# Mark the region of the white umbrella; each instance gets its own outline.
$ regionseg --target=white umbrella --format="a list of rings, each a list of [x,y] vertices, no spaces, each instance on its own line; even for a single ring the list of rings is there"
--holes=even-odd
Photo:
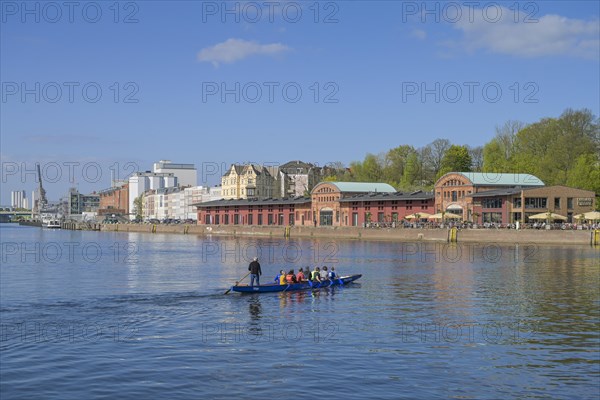
[[[567,217],[555,213],[549,212],[544,212],[546,213],[541,213],[533,215],[528,217],[529,219],[548,220],[567,220]]]
[[[427,218],[430,219],[441,219],[443,218],[442,213],[437,213],[432,215],[431,215]]]
[[[586,213],[580,214],[574,217],[575,219],[582,220],[591,220],[593,221],[600,220],[600,212],[596,211],[591,211]]]
[[[460,219],[463,217],[452,213],[447,213],[441,214],[443,213],[436,213],[438,214],[434,214],[428,217],[430,219],[448,219],[446,218],[455,219]]]
[[[419,212],[421,213],[416,213],[408,215],[403,218],[407,219],[415,219],[428,218],[431,214],[424,212]]]
[[[444,215],[444,218],[457,219],[462,219],[462,216],[460,215],[448,212]]]

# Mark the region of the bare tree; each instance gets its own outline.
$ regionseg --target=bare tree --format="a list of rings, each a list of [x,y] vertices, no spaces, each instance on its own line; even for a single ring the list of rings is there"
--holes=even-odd
[[[525,124],[519,121],[507,121],[504,125],[496,127],[496,139],[501,147],[501,148],[504,153],[504,157],[507,161],[511,157],[514,152],[514,146],[517,135],[517,133],[527,126]]]
[[[468,146],[468,150],[472,160],[472,163],[471,168],[473,172],[481,172],[483,167],[483,148],[482,146],[472,147]]]
[[[436,179],[437,175],[441,169],[442,165],[442,160],[446,152],[451,146],[451,142],[447,139],[436,139],[431,143],[426,146],[423,152],[424,158],[425,163],[428,168],[433,174],[433,179]]]

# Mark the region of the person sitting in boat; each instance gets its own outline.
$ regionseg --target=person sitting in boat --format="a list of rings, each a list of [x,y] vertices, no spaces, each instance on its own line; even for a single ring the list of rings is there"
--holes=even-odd
[[[320,271],[319,267],[315,267],[315,268],[311,273],[311,281],[314,281],[321,282],[320,275]]]
[[[282,285],[287,285],[286,275],[282,269],[280,276],[279,284]]]
[[[289,284],[297,283],[297,280],[293,269],[291,269],[286,276],[286,282]]]
[[[324,266],[322,270],[320,272],[320,277],[321,281],[328,280],[328,275],[327,266]]]
[[[281,279],[282,274],[283,275],[285,276],[285,274],[283,270],[280,270],[279,274],[274,278],[274,282],[276,283],[280,283]]]
[[[335,268],[332,266],[330,271],[328,275],[328,278],[332,280],[337,279],[337,275],[335,271]]]
[[[296,278],[297,282],[301,282],[305,280],[306,278],[303,271],[303,270],[302,266],[299,270],[299,271],[296,276]]]

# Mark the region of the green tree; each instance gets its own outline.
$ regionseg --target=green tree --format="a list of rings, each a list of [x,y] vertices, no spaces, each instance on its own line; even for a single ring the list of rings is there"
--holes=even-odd
[[[398,187],[404,179],[405,169],[410,157],[416,155],[416,151],[412,146],[406,145],[402,145],[388,151],[385,155],[384,159],[383,176],[385,182],[389,183],[393,186]]]
[[[452,145],[446,152],[442,160],[442,165],[441,169],[438,174],[438,178],[446,173],[454,171],[461,172],[467,172],[471,171],[472,160],[470,155],[467,146]]]
[[[401,183],[402,188],[411,190],[416,187],[421,185],[420,179],[421,173],[421,162],[416,152],[412,152],[408,157],[404,171]]]
[[[515,152],[515,143],[518,132],[522,130],[526,126],[522,122],[516,121],[507,121],[504,125],[496,127],[496,134],[494,138],[483,147],[483,163],[482,168],[483,172],[520,172],[515,169],[513,157]]]
[[[134,199],[134,212],[137,220],[138,219],[142,219],[143,201],[143,194]]]
[[[495,138],[489,142],[484,145],[483,150],[483,172],[508,172],[510,169],[510,160],[505,159],[504,153],[501,146],[500,142]]]
[[[378,157],[372,154],[367,154],[363,162],[352,162],[350,168],[354,177],[356,181],[363,182],[378,182],[383,180],[383,169],[382,164]]]
[[[544,181],[547,185],[566,184],[568,180],[570,172],[579,156],[585,154],[597,154],[600,147],[597,139],[599,126],[597,119],[587,110],[577,111],[567,110],[558,118],[546,118],[536,123],[530,125],[518,132],[514,145],[515,151],[512,157],[514,168],[519,172],[534,174]]]
[[[600,155],[596,154],[585,154],[578,157],[573,167],[570,172],[569,177],[567,181],[567,185],[570,186],[593,191],[598,195],[600,195]]]

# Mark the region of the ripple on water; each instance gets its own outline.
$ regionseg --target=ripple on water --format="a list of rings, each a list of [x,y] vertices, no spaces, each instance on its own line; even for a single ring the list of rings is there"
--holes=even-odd
[[[506,262],[492,263],[478,259],[446,264],[411,256],[402,261],[395,243],[337,241],[337,269],[343,273],[364,273],[359,284],[316,292],[255,295],[223,294],[226,288],[246,273],[244,266],[216,257],[200,264],[202,239],[163,235],[98,235],[88,236],[108,249],[117,240],[135,240],[139,248],[135,262],[73,265],[1,265],[0,270],[0,310],[2,317],[0,379],[0,398],[52,398],[66,400],[95,397],[110,398],[318,398],[487,398],[597,398],[599,383],[599,269],[596,250],[587,247],[568,252],[559,247],[539,247],[535,263]],[[210,239],[214,242],[232,247],[257,242],[244,239]],[[263,281],[285,266],[265,262]],[[325,246],[329,241],[297,241],[307,254],[312,254],[308,246]],[[15,229],[14,241],[40,240],[32,234]],[[66,232],[56,232],[52,240],[60,240]],[[514,249],[501,247],[506,254],[514,254]]]

